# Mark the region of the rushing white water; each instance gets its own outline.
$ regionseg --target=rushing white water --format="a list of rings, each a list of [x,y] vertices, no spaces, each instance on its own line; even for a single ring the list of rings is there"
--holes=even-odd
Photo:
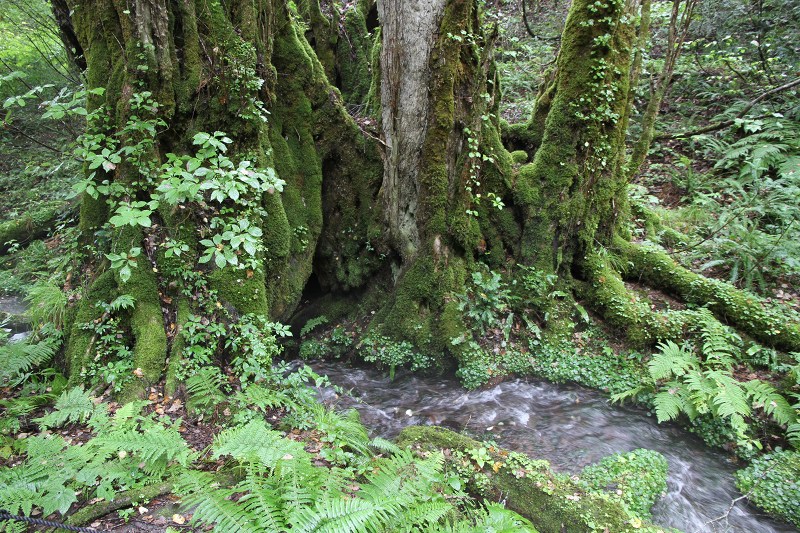
[[[672,425],[659,425],[641,410],[611,405],[600,393],[575,386],[562,386],[540,381],[517,380],[503,383],[487,390],[467,392],[455,380],[404,375],[391,382],[377,370],[348,367],[341,363],[313,363],[314,371],[330,377],[331,382],[351,392],[352,398],[338,398],[340,405],[357,407],[365,424],[376,435],[393,438],[405,426],[419,424],[435,424],[465,431],[480,439],[490,439],[509,449],[525,452],[535,458],[549,460],[557,471],[573,473],[609,454],[647,448],[661,452],[669,462],[668,492],[653,508],[654,521],[660,525],[674,527],[686,532],[797,532],[792,526],[771,520],[743,501],[739,501],[731,508],[732,501],[740,495],[735,489],[733,475],[736,467],[725,454],[710,449],[694,436]],[[335,398],[332,390],[322,392],[326,400]]]

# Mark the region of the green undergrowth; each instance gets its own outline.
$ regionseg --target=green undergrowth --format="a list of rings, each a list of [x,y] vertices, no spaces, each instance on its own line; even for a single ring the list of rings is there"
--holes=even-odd
[[[48,364],[55,349],[41,350],[38,354],[23,352],[15,369],[4,369],[5,382],[22,387],[17,397],[3,401],[0,422],[2,462],[0,469],[0,507],[12,513],[44,516],[80,525],[80,517],[98,517],[117,509],[112,502],[122,495],[130,496],[129,505],[147,505],[144,495],[171,492],[181,501],[181,513],[191,516],[191,525],[243,531],[361,531],[421,529],[427,531],[536,531],[526,519],[496,503],[468,494],[455,474],[446,468],[443,454],[417,455],[383,439],[370,439],[355,410],[342,413],[317,403],[314,385],[319,386],[326,380],[304,367],[297,371],[278,366],[259,379],[234,384],[203,369],[188,382],[191,411],[164,410],[167,400],[135,401],[120,406],[77,386],[54,394],[51,381],[45,402],[26,394],[40,380],[29,371]],[[215,421],[204,429],[216,433],[213,444],[205,450],[194,448],[182,437],[187,425],[198,427],[197,413]],[[23,415],[22,408],[42,416]],[[55,398],[53,409],[42,406]],[[24,438],[14,438],[24,429]]]
[[[651,450],[639,449],[626,453],[615,454],[604,458],[597,463],[585,467],[579,475],[580,480],[592,491],[608,491],[621,500],[631,512],[641,517],[650,518],[650,510],[657,500],[666,493],[667,488],[666,481],[668,466],[666,459],[659,453]]]

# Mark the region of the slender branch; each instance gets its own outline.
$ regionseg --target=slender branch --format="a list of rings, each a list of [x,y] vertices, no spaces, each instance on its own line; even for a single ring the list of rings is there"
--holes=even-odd
[[[63,151],[53,147],[47,144],[42,142],[35,138],[29,135],[23,130],[14,126],[6,121],[5,123],[1,123],[4,127],[9,128],[15,132],[15,133],[20,135],[40,146],[57,154],[63,155]]]
[[[757,104],[775,95],[790,89],[800,86],[800,77],[780,86],[766,91],[751,101],[737,114],[735,118],[686,132],[674,134],[662,134],[657,136],[655,140],[665,140],[680,139],[699,135],[716,131],[727,128],[735,124],[737,120],[742,118]]]
[[[526,3],[527,0],[520,0],[522,7],[522,11],[524,24],[527,32],[532,38],[537,39],[549,41],[558,41],[562,38],[560,35],[552,37],[546,37],[538,35],[534,32],[530,25],[527,14]]]

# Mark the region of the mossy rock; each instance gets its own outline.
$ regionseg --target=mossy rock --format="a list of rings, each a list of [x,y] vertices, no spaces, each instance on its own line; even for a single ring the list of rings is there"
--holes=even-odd
[[[528,162],[528,153],[523,150],[518,150],[511,153],[511,157],[514,164],[522,164]]]
[[[468,437],[440,427],[432,426],[412,426],[403,430],[396,440],[398,445],[424,451],[443,449],[454,464],[456,454],[469,454],[476,450],[487,449],[487,454],[483,465],[473,477],[480,483],[471,483],[470,490],[480,496],[493,499],[505,499],[507,507],[530,520],[538,530],[545,532],[590,532],[601,531],[626,532],[656,532],[665,530],[649,523],[630,513],[624,505],[605,494],[589,491],[581,484],[567,477],[553,473],[547,461],[535,461],[521,454],[486,445]]]

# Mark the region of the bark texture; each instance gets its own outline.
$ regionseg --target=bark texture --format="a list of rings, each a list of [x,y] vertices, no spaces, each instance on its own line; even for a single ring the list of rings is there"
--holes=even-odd
[[[383,189],[386,205],[386,215],[391,237],[403,260],[407,262],[415,256],[420,245],[420,237],[417,226],[416,213],[419,202],[419,174],[421,170],[422,151],[428,129],[430,102],[429,88],[431,72],[431,54],[439,32],[439,27],[446,0],[409,0],[402,2],[379,2],[379,16],[382,23],[381,75],[382,126],[387,149]]]

